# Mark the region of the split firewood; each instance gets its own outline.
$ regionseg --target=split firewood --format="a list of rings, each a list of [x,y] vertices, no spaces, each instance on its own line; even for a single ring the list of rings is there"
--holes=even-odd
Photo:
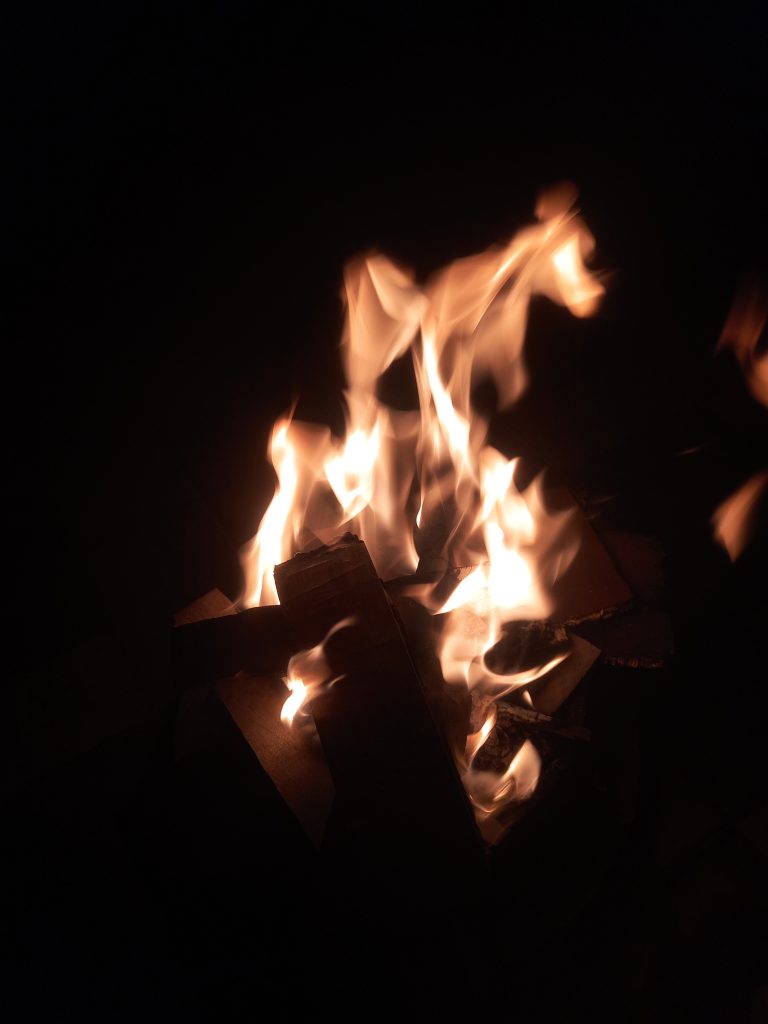
[[[276,676],[260,677],[241,673],[234,677],[219,681],[215,688],[238,728],[284,800],[315,845],[321,845],[334,797],[334,786],[321,749],[303,733],[282,721],[280,712],[287,695],[286,687]]]
[[[418,874],[421,883],[432,888],[449,881],[454,888],[476,878],[485,856],[475,819],[447,743],[435,721],[398,621],[363,543],[349,534],[332,544],[298,556],[275,568],[275,582],[294,641],[307,649],[320,642],[337,623],[352,618],[354,623],[335,632],[325,645],[325,656],[335,681],[312,699],[312,712],[336,788],[344,847],[370,865],[383,865],[388,877]]]
[[[555,624],[548,620],[522,620],[508,622],[502,626],[502,636],[485,657],[486,665],[494,672],[508,674],[525,671],[547,663],[571,650],[572,642],[564,627]]]
[[[579,636],[573,636],[568,656],[542,677],[530,684],[527,688],[534,709],[545,714],[553,715],[576,688],[600,655],[600,649]]]
[[[541,736],[555,736],[565,739],[587,741],[591,739],[591,732],[582,726],[559,720],[530,708],[524,707],[506,702],[498,704],[497,718],[500,713],[508,722],[514,723],[521,733],[532,737]]]
[[[187,686],[194,681],[216,681],[214,689],[262,767],[268,774],[280,795],[316,846],[321,844],[334,796],[333,782],[318,743],[307,742],[307,737],[283,722],[280,712],[288,691],[276,672],[270,676],[249,674],[242,671],[241,662],[265,663],[275,652],[263,651],[270,646],[258,632],[253,637],[253,625],[275,618],[275,608],[259,609],[268,613],[266,617],[237,612],[231,601],[218,590],[213,589],[175,615],[177,651],[188,659],[181,666]],[[243,622],[234,633],[236,647],[229,649],[235,618]],[[203,697],[198,693],[195,701],[207,700],[209,709],[212,695]],[[276,657],[286,657],[284,643]],[[194,660],[195,653],[203,656],[202,663]],[[186,694],[182,699],[182,718],[185,708]],[[198,622],[205,628],[190,628]]]
[[[423,684],[427,701],[455,756],[463,752],[470,729],[471,698],[468,689],[463,683],[451,684],[444,679],[437,650],[436,619],[418,601],[405,597],[393,598],[392,604],[406,638],[408,649],[414,661]]]
[[[181,624],[178,620],[172,636],[176,675],[184,687],[231,676],[242,670],[258,674],[282,673],[295,650],[282,608],[278,606],[251,608],[237,614],[230,604],[228,611],[212,613],[220,616],[191,621],[187,616]]]

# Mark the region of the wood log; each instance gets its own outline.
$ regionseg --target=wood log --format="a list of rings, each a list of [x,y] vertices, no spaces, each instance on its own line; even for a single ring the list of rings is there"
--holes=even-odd
[[[242,674],[217,682],[215,689],[260,763],[269,775],[278,791],[315,845],[321,845],[334,797],[333,782],[316,737],[312,743],[298,728],[291,728],[281,720],[280,711],[289,691],[277,677],[259,677]]]
[[[410,654],[416,666],[427,700],[434,716],[455,756],[463,753],[470,728],[470,718],[472,703],[469,691],[464,683],[450,684],[444,679],[437,651],[437,640],[434,617],[418,602],[410,598],[395,596],[388,590],[399,624],[403,630]]]
[[[175,627],[187,625],[214,618],[236,615],[237,610],[233,602],[218,588],[213,588],[174,614],[173,619]]]
[[[600,655],[600,649],[578,636],[573,636],[571,649],[567,658],[539,679],[528,685],[527,689],[532,701],[532,705],[535,710],[552,716],[576,688]]]
[[[549,735],[571,740],[590,741],[592,732],[582,726],[560,721],[549,715],[539,712],[534,709],[508,703],[499,703],[499,709],[508,720],[515,723],[523,734],[529,734],[534,738],[539,735]]]
[[[362,864],[381,881],[383,877],[426,890],[444,889],[447,883],[456,898],[475,888],[485,863],[485,851],[464,789],[445,739],[434,719],[399,624],[364,544],[350,534],[332,544],[293,558],[275,569],[276,588],[296,642],[306,649],[318,643],[338,622],[353,616],[354,624],[338,631],[327,641],[325,652],[333,677],[341,677],[312,700],[312,711],[337,791],[340,842],[358,867]]]
[[[281,606],[250,608],[236,614],[219,611],[213,613],[221,616],[177,624],[172,636],[175,674],[182,688],[231,676],[242,670],[262,675],[285,671],[291,654],[296,652]]]
[[[308,743],[304,736],[281,721],[280,710],[289,692],[277,675],[257,676],[238,671],[236,675],[218,679],[213,687],[262,767],[315,846],[321,843],[334,795],[333,783],[318,742]],[[237,645],[233,651],[227,647],[237,613],[234,604],[220,591],[214,588],[174,615],[178,650],[189,662],[184,668],[184,681],[188,690],[196,674],[207,683],[216,678],[222,670],[249,659],[264,662],[273,656],[289,658],[281,640],[279,655],[274,655],[261,628],[262,644],[257,644],[248,632],[254,630],[259,637],[260,623],[274,618],[274,608],[267,608],[267,618],[243,612],[245,626],[238,624],[234,635]],[[215,703],[200,691],[183,696],[182,707],[187,713],[204,699],[209,712]],[[205,623],[204,629],[183,628],[195,623]],[[195,659],[195,653],[202,654],[202,661]]]
[[[564,627],[556,625],[549,620],[515,620],[502,625],[502,637],[486,654],[485,663],[492,671],[502,674],[508,674],[530,670],[568,652],[571,646],[571,642]]]

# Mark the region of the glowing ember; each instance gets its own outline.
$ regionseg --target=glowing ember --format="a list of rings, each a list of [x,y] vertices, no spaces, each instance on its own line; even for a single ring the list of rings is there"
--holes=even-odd
[[[342,347],[346,377],[347,432],[344,440],[335,440],[327,429],[281,419],[273,431],[269,454],[277,476],[276,492],[244,557],[247,584],[244,605],[277,603],[272,569],[312,541],[328,542],[345,529],[356,533],[365,543],[380,575],[385,578],[413,573],[419,560],[470,570],[450,595],[425,587],[421,599],[431,612],[443,615],[439,654],[445,681],[465,685],[495,699],[551,670],[565,655],[516,675],[496,675],[485,666],[484,656],[499,639],[505,621],[544,618],[550,613],[550,588],[576,552],[562,537],[567,515],[547,510],[537,481],[522,492],[515,483],[516,462],[484,443],[488,426],[471,406],[471,384],[482,377],[493,378],[502,408],[516,400],[526,387],[523,347],[530,300],[538,293],[566,307],[577,317],[594,312],[604,288],[584,266],[595,242],[571,206],[576,195],[564,188],[544,194],[537,206],[538,223],[518,233],[507,246],[452,263],[423,287],[380,254],[354,262],[344,271],[347,315]],[[479,817],[494,813],[509,801],[526,799],[536,786],[541,762],[527,741],[500,776],[472,771],[472,760],[492,728],[492,714],[478,733],[469,738],[462,772]],[[292,659],[286,681],[291,691],[282,712],[289,723],[328,675],[321,645]],[[388,409],[376,396],[377,382],[393,361],[411,352],[419,398],[418,413]]]

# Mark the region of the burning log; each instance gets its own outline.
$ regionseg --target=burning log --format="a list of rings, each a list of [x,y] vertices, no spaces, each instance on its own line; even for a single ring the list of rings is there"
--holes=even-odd
[[[534,681],[528,688],[534,709],[545,714],[551,715],[555,713],[575,689],[600,655],[600,649],[579,636],[574,635],[571,639],[571,646],[569,656],[541,678]]]
[[[444,679],[437,653],[436,631],[437,621],[418,601],[407,597],[394,597],[393,604],[396,615],[405,635],[409,651],[422,681],[427,701],[455,756],[463,753],[470,728],[472,704],[470,693],[464,683],[452,684]],[[385,582],[386,590],[391,593]]]
[[[272,431],[269,454],[277,476],[275,493],[244,556],[246,583],[243,604],[260,606],[229,620],[190,628],[177,637],[189,678],[223,676],[244,668],[260,673],[285,672],[289,693],[280,718],[290,724],[301,708],[311,707],[334,781],[346,833],[371,865],[375,854],[397,872],[420,850],[431,873],[446,877],[483,857],[461,776],[482,821],[530,798],[539,780],[541,756],[527,739],[502,771],[475,771],[472,752],[487,735],[490,716],[469,734],[470,691],[496,703],[522,686],[533,710],[549,717],[567,700],[600,651],[565,628],[594,615],[629,607],[634,595],[568,493],[545,492],[541,476],[521,488],[519,458],[510,458],[486,442],[489,424],[472,408],[472,381],[493,376],[502,405],[513,402],[526,384],[520,359],[528,305],[533,294],[546,294],[581,316],[593,311],[604,289],[583,263],[593,241],[560,194],[537,208],[540,225],[513,238],[508,246],[447,268],[424,288],[382,256],[358,263],[346,273],[347,318],[343,345],[347,391],[347,431],[339,440],[327,428],[281,418]],[[419,415],[383,405],[376,385],[389,366],[410,350],[419,400]],[[290,559],[297,550],[352,529],[342,540]]]
[[[525,736],[545,736],[550,735],[572,740],[587,741],[591,739],[591,732],[582,726],[572,724],[554,719],[551,715],[544,714],[533,709],[508,703],[499,703],[497,713],[497,723],[505,719],[511,723],[515,723],[521,733]]]
[[[554,658],[568,652],[571,647],[571,642],[564,627],[556,625],[548,620],[520,620],[503,624],[501,638],[485,656],[486,663],[493,671],[503,673],[521,672],[549,662]]]
[[[255,665],[274,664],[285,653],[287,625],[279,605],[237,614],[233,603],[217,588],[200,597],[175,615],[174,639],[179,680],[187,689],[196,682],[215,682],[213,690],[226,707],[232,719],[281,796],[314,844],[320,846],[334,796],[333,784],[318,743],[309,743],[281,720],[280,710],[285,698],[285,688],[276,671],[272,675],[256,674]],[[186,694],[182,703],[182,718],[191,708],[216,707],[215,696],[201,692],[196,695]],[[276,646],[273,650],[265,631],[270,622],[281,624]],[[242,671],[245,663],[252,665],[252,675]]]
[[[334,543],[295,557],[275,568],[275,582],[285,615],[297,643],[308,648],[317,643],[340,621],[353,616],[354,625],[336,632],[325,644],[325,655],[336,681],[312,699],[312,712],[334,781],[343,825],[341,841],[358,863],[361,850],[366,865],[383,864],[388,876],[411,876],[417,861],[419,884],[439,885],[449,880],[455,889],[458,879],[473,883],[484,863],[484,850],[465,791],[446,742],[435,722],[398,621],[364,544],[349,534]]]

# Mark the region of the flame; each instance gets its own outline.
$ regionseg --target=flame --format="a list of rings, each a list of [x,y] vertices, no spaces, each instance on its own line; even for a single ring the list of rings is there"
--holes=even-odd
[[[544,618],[549,614],[550,604],[544,585],[543,558],[536,559],[532,553],[540,531],[537,522],[546,523],[559,537],[564,519],[547,514],[536,488],[524,496],[513,486],[517,460],[507,460],[495,449],[486,446],[480,453],[481,503],[475,523],[482,531],[487,560],[477,566],[461,582],[439,610],[443,614],[451,614],[444,632],[440,655],[443,674],[448,681],[463,680],[470,689],[480,686],[499,697],[534,680],[563,660],[563,656],[528,672],[501,676],[490,671],[484,664],[484,656],[500,639],[502,626],[506,621],[523,618]],[[575,546],[561,553],[559,572],[575,552]]]
[[[563,302],[575,316],[588,316],[594,312],[603,292],[602,286],[585,274],[582,258],[584,245],[590,247],[583,235],[573,235],[556,250],[552,255],[556,284]]]
[[[273,498],[262,520],[258,532],[251,545],[249,555],[246,559],[247,573],[247,605],[279,604],[272,577],[273,566],[281,561],[285,551],[289,550],[291,513],[294,506],[298,480],[296,451],[288,438],[290,420],[279,420],[273,429],[270,444],[270,457],[277,474],[278,484]]]
[[[290,692],[281,709],[281,719],[287,726],[291,727],[298,712],[323,688],[329,686],[338,681],[341,677],[331,678],[332,673],[325,654],[325,645],[335,633],[354,624],[355,618],[349,617],[342,620],[329,630],[322,642],[309,649],[300,651],[289,660],[287,671],[284,681]]]
[[[755,399],[768,407],[768,348],[764,348],[762,352],[758,352],[759,343],[768,318],[768,298],[755,287],[743,289],[736,299],[727,319],[720,338],[719,347],[731,347],[739,361],[747,383]]]
[[[295,716],[307,699],[307,684],[296,674],[299,670],[296,666],[292,667],[289,661],[288,675],[284,680],[291,693],[282,706],[280,717],[284,724],[291,726]]]
[[[715,538],[727,552],[731,560],[735,561],[746,547],[751,537],[755,524],[759,499],[768,482],[768,470],[756,473],[717,508],[712,518]]]
[[[481,728],[468,736],[464,754],[462,777],[479,820],[483,821],[496,814],[510,802],[523,802],[532,796],[538,782],[541,768],[541,760],[537,750],[529,740],[524,741],[504,772],[478,771],[474,769],[474,760],[488,738],[496,723],[496,708],[491,705]]]
[[[370,433],[360,429],[353,430],[347,437],[340,452],[327,459],[324,465],[325,474],[344,512],[351,518],[359,514],[371,503],[373,496],[374,475],[376,460],[380,451],[380,438],[379,425],[375,424]]]
[[[547,617],[551,607],[550,588],[576,552],[565,533],[567,516],[547,509],[539,479],[522,491],[514,482],[518,463],[485,443],[488,425],[471,405],[471,385],[483,376],[493,379],[502,408],[518,399],[527,385],[523,348],[531,298],[541,294],[581,317],[593,313],[605,289],[586,266],[595,242],[573,207],[575,191],[562,186],[543,195],[536,206],[537,222],[516,234],[507,244],[450,264],[421,287],[408,272],[378,253],[352,262],[343,274],[346,316],[341,350],[346,378],[346,433],[338,440],[326,429],[283,419],[274,426],[269,453],[278,480],[274,496],[243,558],[246,572],[245,605],[277,603],[272,569],[312,540],[329,541],[343,529],[357,533],[366,544],[381,577],[411,574],[418,565],[465,570],[464,579],[447,595],[444,580],[424,590],[419,599],[443,617],[438,650],[444,677],[495,699],[549,671],[562,657],[519,674],[499,675],[486,668],[485,655],[498,640],[505,621]],[[464,764],[467,786],[480,816],[531,793],[539,773],[539,755],[525,743],[501,778],[492,781],[472,769],[472,760],[494,725],[491,713],[479,732],[468,738]],[[283,710],[283,721],[291,721],[311,696],[327,667],[320,645],[292,660],[285,680],[291,691]],[[377,396],[378,381],[395,361],[410,353],[417,388],[419,411],[405,412],[387,407]]]
[[[510,802],[523,802],[531,797],[536,788],[541,770],[541,758],[535,747],[529,740],[525,740],[503,773],[483,772],[469,770],[464,776],[464,781],[478,817],[482,821],[497,813]]]
[[[481,728],[476,732],[469,735],[467,738],[465,750],[465,759],[468,768],[471,768],[473,762],[477,754],[485,743],[496,723],[496,708],[492,705]]]
[[[269,447],[269,456],[277,476],[277,487],[256,534],[243,553],[246,582],[242,603],[246,606],[279,604],[279,599],[275,587],[273,575],[274,566],[291,557],[301,545],[307,510],[318,481],[317,452],[326,453],[330,444],[330,433],[327,429],[294,422],[289,416],[276,422],[272,432]]]
[[[768,297],[756,287],[744,287],[737,297],[728,316],[719,341],[719,348],[731,347],[736,355],[751,393],[757,401],[768,407],[768,347],[758,352],[761,338],[768,320]],[[716,509],[712,517],[714,537],[727,552],[732,561],[736,560],[746,547],[754,530],[760,497],[768,482],[768,469],[755,474],[739,488]]]

